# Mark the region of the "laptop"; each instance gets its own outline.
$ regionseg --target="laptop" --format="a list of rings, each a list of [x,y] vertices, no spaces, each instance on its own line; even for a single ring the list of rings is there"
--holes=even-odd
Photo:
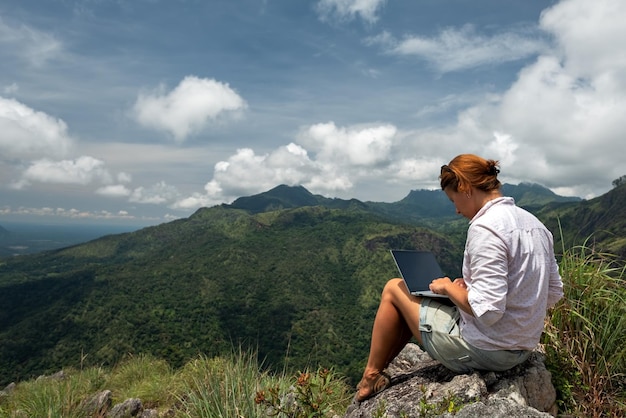
[[[424,251],[402,250],[390,250],[400,274],[404,281],[410,293],[415,296],[441,298],[448,298],[448,295],[436,294],[429,290],[429,285],[434,279],[444,277],[442,270],[432,252]]]

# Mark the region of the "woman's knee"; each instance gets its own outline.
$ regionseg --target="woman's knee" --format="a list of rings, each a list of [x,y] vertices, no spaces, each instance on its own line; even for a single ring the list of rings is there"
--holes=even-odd
[[[389,280],[384,287],[382,293],[382,298],[389,298],[398,299],[398,297],[406,296],[408,295],[408,291],[404,282],[401,278],[395,278]]]
[[[405,286],[403,280],[400,278],[393,278],[388,281],[385,285],[383,289],[383,294],[392,292],[396,292],[401,286]]]

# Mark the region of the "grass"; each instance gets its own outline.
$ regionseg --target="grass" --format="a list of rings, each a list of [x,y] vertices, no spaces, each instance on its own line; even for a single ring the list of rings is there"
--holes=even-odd
[[[564,252],[560,265],[564,286],[564,299],[552,310],[543,340],[547,353],[546,365],[552,373],[558,396],[560,413],[590,417],[626,417],[626,281],[624,275],[624,262],[609,254],[598,252],[584,244]]]
[[[264,370],[255,353],[241,350],[226,356],[211,358],[199,356],[175,371],[165,361],[148,356],[128,357],[112,370],[89,368],[82,370],[64,369],[62,376],[42,378],[18,383],[9,394],[0,393],[0,418],[45,417],[56,418],[93,417],[104,416],[97,413],[86,414],[84,407],[85,400],[104,390],[111,390],[112,403],[116,404],[130,398],[140,398],[145,408],[156,409],[159,415],[177,418],[188,417],[252,417],[269,415],[288,418],[342,416],[350,402],[352,391],[344,378],[327,369],[306,370],[291,375],[284,371],[277,374]],[[559,413],[563,415],[594,417],[626,417],[626,282],[624,261],[584,245],[564,251],[560,264],[565,296],[550,313],[542,341],[547,353],[546,365],[550,369],[558,395]]]
[[[69,418],[102,417],[104,413],[97,411],[85,411],[85,401],[97,393],[108,389],[112,391],[112,404],[120,403],[129,398],[140,398],[144,408],[156,409],[160,416],[206,418],[216,417],[231,418],[265,416],[271,414],[278,417],[321,417],[344,413],[350,401],[352,390],[343,378],[326,369],[300,372],[292,376],[285,373],[278,375],[263,371],[254,353],[240,351],[229,356],[212,358],[201,356],[189,362],[178,371],[173,371],[165,361],[146,356],[129,357],[109,372],[96,368],[63,371],[62,375],[18,383],[11,393],[0,397],[0,418],[30,418],[34,417]]]

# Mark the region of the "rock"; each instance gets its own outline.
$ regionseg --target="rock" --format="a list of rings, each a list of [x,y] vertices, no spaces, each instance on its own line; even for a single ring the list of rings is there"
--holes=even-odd
[[[80,410],[87,416],[104,416],[105,412],[109,409],[112,403],[112,394],[110,390],[104,390],[104,391],[97,393],[86,399],[82,402],[80,406]]]
[[[14,382],[13,382],[8,385],[2,390],[0,390],[0,404],[2,401],[2,399],[11,395],[15,389],[16,385]]]
[[[40,376],[36,379],[37,381],[42,380],[64,380],[66,377],[65,372],[62,370],[52,375],[42,375]]]
[[[9,384],[1,391],[0,390],[0,394],[5,395],[9,395],[14,391],[16,387],[16,383],[13,382]]]
[[[506,398],[490,398],[485,401],[474,403],[466,406],[453,417],[458,418],[483,418],[487,417],[492,418],[523,418],[546,417],[553,417],[550,414],[536,410],[536,409],[518,404],[514,400]]]
[[[390,364],[387,371],[392,378],[390,387],[378,395],[361,403],[354,401],[346,411],[345,418],[362,418],[375,416],[398,417],[414,417],[433,416],[470,418],[475,417],[547,417],[556,416],[556,392],[551,382],[551,376],[544,363],[545,357],[541,351],[535,350],[526,362],[506,372],[474,372],[470,374],[455,374],[447,369],[414,344],[408,344],[396,359]]]
[[[143,412],[143,406],[141,400],[136,398],[132,398],[124,401],[123,403],[115,405],[107,414],[107,418],[129,418],[139,416],[139,414]]]

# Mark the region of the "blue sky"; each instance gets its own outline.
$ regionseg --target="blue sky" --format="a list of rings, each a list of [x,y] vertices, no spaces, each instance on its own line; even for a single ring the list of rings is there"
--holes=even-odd
[[[501,180],[515,184],[523,181],[543,184],[559,194],[590,198],[610,190],[612,180],[626,174],[623,136],[626,131],[626,25],[626,2],[619,0],[514,1],[504,0],[43,0],[10,0],[0,3],[0,224],[5,220],[155,224],[189,215],[200,207],[232,202],[237,197],[260,193],[280,184],[301,185],[324,196],[388,202],[400,200],[413,189],[436,188],[439,167],[458,154],[470,152],[501,161]]]

